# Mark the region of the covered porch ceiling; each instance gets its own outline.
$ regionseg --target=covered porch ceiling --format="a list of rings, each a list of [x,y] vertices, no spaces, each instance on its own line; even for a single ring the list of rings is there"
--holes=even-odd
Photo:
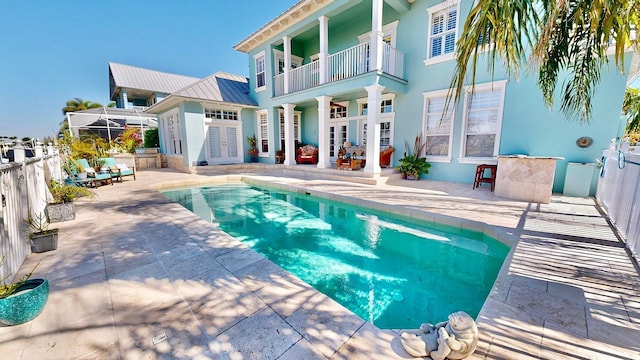
[[[299,42],[313,41],[319,39],[319,32],[317,19],[308,19],[310,15],[335,2],[342,2],[343,4],[324,14],[330,18],[329,25],[329,33],[334,29],[345,26],[354,19],[371,18],[372,2],[368,0],[346,1],[322,0],[302,0],[280,15],[234,46],[236,50],[247,53],[274,37],[285,33]],[[391,16],[395,19],[399,13],[409,11],[411,4],[416,0],[384,0],[383,14],[385,19]],[[272,44],[276,46],[283,44],[281,38]],[[291,32],[286,32],[292,28],[297,28]]]

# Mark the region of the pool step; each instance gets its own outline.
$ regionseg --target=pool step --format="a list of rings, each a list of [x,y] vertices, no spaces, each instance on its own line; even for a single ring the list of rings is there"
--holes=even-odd
[[[245,174],[255,173],[266,175],[283,175],[305,179],[316,179],[335,180],[353,182],[372,185],[378,185],[386,183],[390,177],[395,177],[398,171],[393,168],[383,168],[379,176],[374,177],[368,176],[361,170],[356,171],[340,170],[334,168],[328,169],[320,169],[313,165],[295,165],[265,164],[252,163],[248,164],[215,165],[205,166],[200,166],[192,168],[191,173],[202,175],[212,175]]]

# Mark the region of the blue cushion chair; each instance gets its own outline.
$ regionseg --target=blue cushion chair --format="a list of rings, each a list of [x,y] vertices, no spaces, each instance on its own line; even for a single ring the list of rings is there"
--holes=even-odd
[[[134,181],[136,179],[135,172],[135,167],[129,168],[126,164],[122,163],[117,163],[115,158],[109,157],[107,158],[99,158],[99,161],[102,162],[104,161],[104,166],[108,167],[112,173],[114,177],[119,178],[120,183],[122,181],[122,177],[127,176],[133,176]]]
[[[85,159],[78,159],[77,162],[79,164],[84,168],[87,173],[87,180],[95,187],[102,183],[104,181],[113,185],[112,177],[113,177],[111,172],[105,168],[105,170],[96,171],[93,167],[89,165],[88,161]]]

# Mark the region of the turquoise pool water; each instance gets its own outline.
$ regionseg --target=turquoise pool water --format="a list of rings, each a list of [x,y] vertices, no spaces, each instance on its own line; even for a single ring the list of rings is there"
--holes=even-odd
[[[476,317],[510,248],[496,240],[483,238],[481,233],[457,230],[444,225],[427,226],[397,218],[384,217],[381,213],[306,195],[253,187],[243,184],[233,184],[167,191],[165,195],[207,220],[219,225],[221,229],[337,301],[364,319],[372,322],[380,328],[417,328],[422,322],[442,322],[451,312],[462,310]]]

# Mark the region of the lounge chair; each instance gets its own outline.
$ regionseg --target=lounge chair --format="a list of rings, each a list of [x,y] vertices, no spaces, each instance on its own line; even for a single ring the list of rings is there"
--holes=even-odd
[[[86,159],[77,159],[77,163],[83,167],[87,173],[87,181],[95,187],[96,187],[104,181],[113,185],[112,174],[108,169],[97,171],[90,165]]]
[[[129,168],[126,164],[122,163],[117,163],[115,159],[111,157],[107,158],[99,158],[100,162],[104,161],[104,166],[108,167],[112,173],[114,178],[115,177],[119,178],[120,183],[122,181],[122,177],[127,176],[133,176],[133,179],[136,180],[135,171],[135,165],[133,168]]]

